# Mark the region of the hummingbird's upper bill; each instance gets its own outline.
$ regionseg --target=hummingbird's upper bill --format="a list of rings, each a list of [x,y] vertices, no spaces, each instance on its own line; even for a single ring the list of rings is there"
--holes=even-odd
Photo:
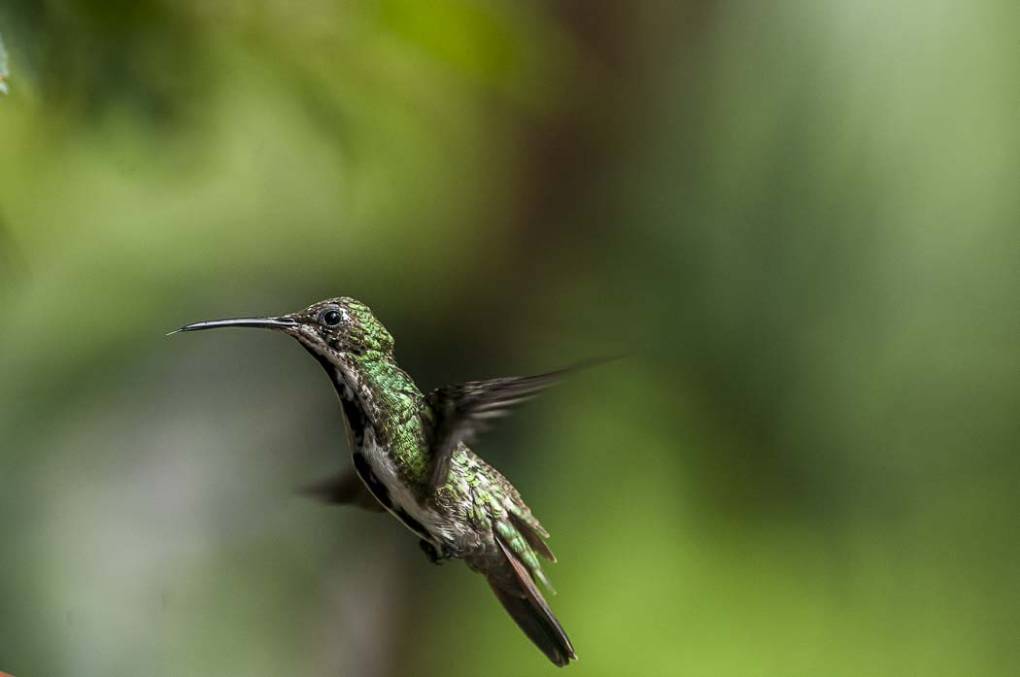
[[[197,322],[183,326],[167,334],[168,336],[181,332],[230,327],[247,327],[277,329],[296,327],[299,323],[294,320],[284,317],[278,318],[237,318]]]

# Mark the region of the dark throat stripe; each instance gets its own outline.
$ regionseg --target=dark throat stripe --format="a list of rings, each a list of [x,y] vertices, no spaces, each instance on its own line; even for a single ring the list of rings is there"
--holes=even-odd
[[[337,368],[327,359],[302,343],[302,345],[322,366],[333,384],[341,403],[342,409],[351,429],[355,446],[352,452],[356,471],[376,500],[421,538],[431,542],[436,542],[424,526],[402,508],[393,504],[387,488],[374,473],[361,450],[369,423],[366,414],[356,401],[351,401],[345,397],[346,386],[339,374]]]
[[[423,525],[415,519],[401,507],[393,505],[387,488],[373,472],[363,453],[359,450],[354,452],[353,457],[354,465],[357,473],[377,501],[404,523],[410,529],[421,538],[431,542],[435,540]]]

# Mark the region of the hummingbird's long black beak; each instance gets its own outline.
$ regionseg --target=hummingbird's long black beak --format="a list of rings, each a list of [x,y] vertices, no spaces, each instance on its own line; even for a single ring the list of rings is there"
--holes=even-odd
[[[237,318],[198,322],[186,325],[167,334],[168,336],[181,332],[230,327],[246,327],[276,329],[280,329],[297,326],[296,321],[283,317],[277,318]]]

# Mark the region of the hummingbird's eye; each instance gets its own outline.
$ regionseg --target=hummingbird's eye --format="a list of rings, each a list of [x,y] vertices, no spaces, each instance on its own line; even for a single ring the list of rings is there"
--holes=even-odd
[[[335,309],[327,309],[322,312],[320,316],[320,323],[326,326],[334,327],[340,324],[342,317],[340,312]]]

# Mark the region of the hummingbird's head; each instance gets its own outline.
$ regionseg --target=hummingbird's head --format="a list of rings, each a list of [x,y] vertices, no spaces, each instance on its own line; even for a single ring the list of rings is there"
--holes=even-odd
[[[228,319],[200,322],[183,326],[178,331],[191,331],[227,327],[252,327],[279,330],[295,338],[310,352],[335,364],[339,364],[353,357],[375,352],[387,354],[392,353],[394,344],[393,338],[364,303],[350,297],[337,297],[318,302],[300,311],[276,317]]]
[[[282,330],[294,337],[307,348],[317,354],[328,358],[332,355],[361,355],[371,352],[392,353],[394,345],[393,338],[365,304],[355,299],[347,297],[338,297],[318,302],[299,312],[280,318],[294,323]]]

